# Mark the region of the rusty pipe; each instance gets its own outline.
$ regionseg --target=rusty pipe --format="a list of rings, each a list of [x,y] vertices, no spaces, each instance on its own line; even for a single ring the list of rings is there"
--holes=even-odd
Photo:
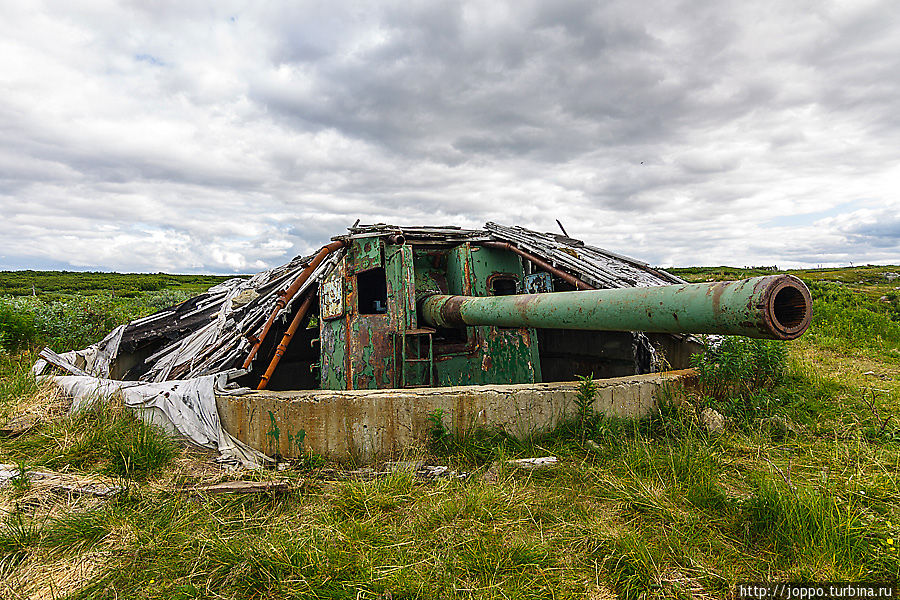
[[[331,252],[335,251],[345,246],[345,241],[337,240],[321,248],[306,268],[301,272],[288,289],[284,291],[278,299],[259,336],[254,341],[250,351],[241,368],[247,369],[250,365],[280,311],[284,309],[288,303],[307,280],[313,272]]]
[[[298,309],[296,314],[285,333],[274,354],[266,371],[263,375],[256,389],[261,390],[265,389],[269,380],[284,354],[294,335],[311,307],[315,294],[308,290],[305,299]]]
[[[404,245],[406,240],[402,233],[398,233],[394,234],[387,235],[388,242],[395,245]]]
[[[574,286],[578,290],[590,290],[597,289],[578,278],[554,266],[540,258],[517,247],[511,244],[506,242],[486,241],[481,243],[482,246],[495,249],[510,251],[528,260],[537,266],[555,275]]]

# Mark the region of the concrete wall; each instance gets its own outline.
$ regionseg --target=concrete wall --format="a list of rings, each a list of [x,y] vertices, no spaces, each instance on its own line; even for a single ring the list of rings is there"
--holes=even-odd
[[[512,435],[521,436],[554,426],[563,416],[575,413],[576,382],[473,386],[384,390],[334,391],[309,390],[276,392],[266,391],[239,396],[217,396],[218,411],[225,429],[247,444],[270,455],[278,453],[286,457],[298,456],[303,448],[332,458],[364,461],[395,456],[407,449],[423,447],[428,428],[427,416],[437,410],[443,411],[445,425],[458,433],[479,426],[499,425]],[[642,417],[655,409],[659,388],[666,382],[686,381],[694,375],[691,369],[599,380],[595,409],[609,415],[623,417]]]

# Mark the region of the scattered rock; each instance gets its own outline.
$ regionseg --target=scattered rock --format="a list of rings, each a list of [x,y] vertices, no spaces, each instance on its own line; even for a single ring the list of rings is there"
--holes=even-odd
[[[873,371],[868,371],[863,373],[863,376],[873,376],[877,374]]]
[[[700,419],[701,423],[708,433],[714,435],[719,435],[723,433],[725,428],[725,417],[717,411],[708,407],[703,409],[700,415]]]
[[[500,466],[499,462],[494,461],[491,465],[485,472],[482,477],[482,480],[488,483],[495,483],[499,480],[500,470]]]
[[[888,281],[892,281],[900,277],[900,274],[899,274],[895,272],[887,272],[883,274],[885,275],[884,276]]]

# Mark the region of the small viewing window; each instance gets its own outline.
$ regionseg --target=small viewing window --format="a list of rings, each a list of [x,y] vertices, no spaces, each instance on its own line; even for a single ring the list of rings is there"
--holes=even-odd
[[[385,271],[383,267],[377,267],[357,274],[358,306],[358,310],[360,314],[383,314],[387,313],[387,291]]]
[[[515,277],[507,276],[497,276],[491,278],[490,286],[492,295],[496,296],[513,295],[517,293],[517,281]]]

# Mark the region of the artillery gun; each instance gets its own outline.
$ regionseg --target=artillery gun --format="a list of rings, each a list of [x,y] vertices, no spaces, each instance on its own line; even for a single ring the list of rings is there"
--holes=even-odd
[[[812,300],[804,283],[789,275],[775,275],[730,282],[687,284],[661,271],[652,271],[662,284],[599,290],[571,273],[509,243],[489,239],[437,240],[421,235],[409,240],[402,229],[339,238],[321,251],[315,266],[331,252],[341,256],[318,288],[318,298],[311,287],[287,329],[275,327],[267,339],[265,328],[244,366],[253,369],[245,382],[260,389],[316,388],[342,390],[566,381],[588,372],[603,378],[652,371],[663,361],[674,368],[687,367],[690,355],[700,349],[696,339],[687,334],[724,334],[784,340],[797,339],[809,326]],[[263,365],[253,366],[252,357],[256,354],[273,357]]]
[[[44,350],[35,373],[51,364],[82,377],[61,378],[60,386],[89,386],[91,398],[100,387],[129,394],[132,402],[161,409],[178,431],[203,446],[216,445],[225,457],[250,465],[268,460],[236,441],[271,455],[298,456],[309,450],[327,455],[362,458],[393,454],[423,439],[430,414],[446,412],[457,432],[485,423],[526,432],[558,423],[572,403],[575,376],[591,374],[599,379],[688,367],[692,354],[702,349],[694,333],[732,334],[786,340],[800,336],[810,324],[810,293],[796,277],[776,275],[723,283],[692,284],[643,263],[567,237],[488,223],[483,230],[375,225],[355,227],[317,252],[247,278],[230,279],[191,299],[117,328],[98,344],[63,356]],[[639,416],[652,409],[659,378],[651,377],[606,385],[602,410],[622,416]],[[273,392],[247,395],[245,387]],[[433,387],[441,390],[403,390]]]

